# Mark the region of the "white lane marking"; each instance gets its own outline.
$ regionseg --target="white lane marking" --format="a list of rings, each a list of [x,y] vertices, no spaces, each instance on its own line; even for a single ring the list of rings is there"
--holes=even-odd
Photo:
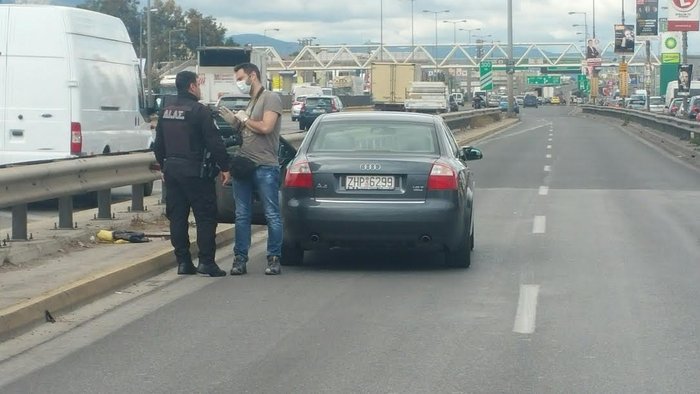
[[[538,296],[540,285],[521,285],[520,290],[517,310],[514,323],[513,332],[523,334],[530,334],[534,333],[536,324],[536,317]]]
[[[547,154],[546,157],[547,159],[551,159],[552,157],[552,155],[551,154]]]
[[[551,133],[550,132],[549,137],[553,137],[553,133]]]
[[[481,144],[483,144],[487,142],[491,142],[519,135],[525,133],[533,131],[548,126],[548,124],[544,124],[542,125],[522,130],[508,134],[491,137],[487,137],[482,140],[481,139]]]
[[[551,167],[550,165],[546,165],[545,167],[544,165],[544,171],[547,172],[551,172]]]
[[[549,187],[547,186],[540,186],[539,191],[539,195],[543,195],[542,196],[548,195]]]
[[[547,145],[547,149],[552,149],[552,145]]]
[[[550,138],[549,137],[548,142],[552,142],[553,140],[554,139]]]
[[[546,216],[535,216],[533,224],[533,228],[532,230],[533,234],[544,234],[546,231]]]

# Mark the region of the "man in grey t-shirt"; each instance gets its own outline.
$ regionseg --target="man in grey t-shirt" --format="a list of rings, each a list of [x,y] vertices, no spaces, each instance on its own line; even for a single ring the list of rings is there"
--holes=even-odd
[[[253,190],[257,191],[262,201],[268,228],[267,257],[267,267],[264,274],[275,275],[282,273],[280,265],[283,230],[279,204],[280,171],[278,157],[278,152],[282,107],[279,95],[265,90],[261,83],[259,69],[255,64],[245,63],[234,67],[238,87],[242,92],[251,94],[251,101],[246,111],[232,112],[224,107],[220,108],[223,118],[235,128],[241,128],[243,140],[239,153],[255,162],[258,166],[249,178],[240,178],[232,169],[233,185],[233,195],[235,203],[235,229],[234,260],[230,275],[241,275],[247,272],[246,267],[251,240],[251,228],[252,200]]]

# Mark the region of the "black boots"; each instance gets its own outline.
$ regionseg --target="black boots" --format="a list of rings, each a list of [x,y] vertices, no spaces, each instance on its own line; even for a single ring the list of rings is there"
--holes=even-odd
[[[191,261],[187,261],[183,262],[179,262],[178,265],[178,275],[194,275],[197,273],[197,269]]]
[[[195,271],[200,274],[208,275],[211,277],[221,277],[226,275],[226,272],[220,269],[216,263],[204,264],[200,263]]]

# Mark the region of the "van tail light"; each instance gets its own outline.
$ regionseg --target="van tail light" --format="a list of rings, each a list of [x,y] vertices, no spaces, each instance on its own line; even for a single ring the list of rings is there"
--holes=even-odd
[[[77,122],[71,122],[71,155],[80,155],[82,152],[82,135],[81,124]]]
[[[440,162],[435,162],[432,167],[428,180],[428,190],[457,190],[458,183],[457,178],[457,174],[451,167],[444,163]]]
[[[331,111],[333,112],[337,112],[338,110],[335,102],[332,101],[331,104]]]
[[[299,160],[301,161],[292,162],[288,168],[285,176],[284,187],[311,189],[313,184],[313,179],[310,166],[307,160]]]

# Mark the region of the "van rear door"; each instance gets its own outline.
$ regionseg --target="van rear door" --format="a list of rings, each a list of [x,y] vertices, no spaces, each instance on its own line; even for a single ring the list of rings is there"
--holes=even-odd
[[[6,130],[5,126],[6,122],[5,107],[6,83],[7,51],[7,32],[9,8],[0,5],[0,164],[5,164],[5,156]]]
[[[62,14],[55,9],[44,7],[10,7],[7,38],[6,99],[6,151],[13,162],[30,161],[66,157],[70,155],[71,145],[71,133],[69,63],[69,51]]]

